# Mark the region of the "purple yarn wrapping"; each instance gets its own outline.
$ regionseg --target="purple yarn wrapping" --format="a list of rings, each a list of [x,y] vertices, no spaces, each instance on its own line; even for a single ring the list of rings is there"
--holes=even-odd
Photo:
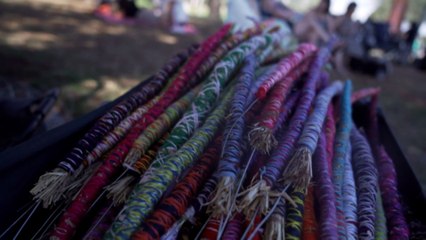
[[[330,49],[326,48],[321,48],[312,64],[306,81],[302,90],[298,105],[294,114],[290,121],[288,129],[284,137],[279,141],[278,145],[272,154],[270,159],[265,168],[265,173],[263,177],[267,184],[267,185],[272,186],[277,181],[294,149],[297,141],[302,131],[304,123],[306,120],[314,98],[315,96],[315,91],[318,81],[320,81],[321,72],[322,68],[328,60],[330,55]]]
[[[277,120],[277,122],[274,128],[274,132],[276,132],[283,128],[286,123],[291,116],[295,109],[294,109],[296,105],[301,94],[301,92],[300,91],[296,91],[291,93],[290,94],[283,105],[282,105],[280,114]]]
[[[189,218],[190,220],[200,212],[205,206],[205,205],[209,200],[211,196],[211,195],[215,189],[218,182],[218,180],[216,176],[212,176],[204,185],[202,189],[194,200],[192,201],[185,214],[185,217]]]
[[[373,96],[370,103],[369,116],[368,135],[369,141],[375,156],[379,174],[379,184],[382,197],[388,231],[388,236],[390,240],[403,239],[409,239],[409,228],[405,218],[397,186],[397,177],[394,165],[392,160],[387,153],[383,146],[380,145],[377,115],[378,96]]]
[[[318,145],[313,157],[313,179],[315,183],[315,198],[318,202],[320,211],[318,223],[319,225],[319,229],[320,239],[338,239],[337,230],[336,207],[336,201],[333,184],[331,180],[327,158],[325,128],[324,128],[319,138]]]
[[[366,139],[356,128],[352,128],[350,139],[352,147],[352,161],[356,184],[357,188],[358,206],[357,212],[358,216],[358,239],[374,239],[376,214],[376,198],[378,186],[378,175],[371,149]]]
[[[243,216],[241,213],[236,213],[231,220],[227,225],[225,229],[224,233],[221,239],[226,240],[238,240],[240,239],[243,232],[244,217]]]
[[[357,199],[355,182],[354,177],[351,160],[352,154],[351,145],[349,141],[348,148],[345,159],[345,163],[343,191],[342,190],[343,196],[343,206],[346,225],[347,235],[347,240],[355,240],[358,238],[357,229]]]
[[[409,227],[406,220],[397,187],[397,177],[394,165],[392,159],[388,155],[386,151],[383,146],[380,149],[380,158],[378,159],[379,181],[380,188],[382,195],[383,205],[385,212],[386,219],[388,231],[388,236],[390,240],[405,239],[409,239],[410,234]]]
[[[223,141],[223,156],[219,162],[218,168],[216,174],[217,176],[222,177],[226,176],[235,179],[238,171],[242,153],[243,131],[244,133],[246,119],[245,118],[244,111],[247,105],[247,97],[249,94],[251,84],[254,78],[254,72],[257,62],[254,55],[250,55],[245,58],[243,69],[242,67],[236,86],[234,95],[231,101],[230,114],[227,118]]]
[[[305,124],[301,135],[298,141],[298,145],[307,147],[312,154],[316,147],[321,130],[326,117],[327,110],[332,98],[337,94],[343,89],[343,84],[340,82],[335,82],[320,92],[316,98],[314,103],[313,110],[309,116]]]
[[[100,140],[118,124],[122,120],[135,109],[149,100],[159,92],[170,77],[175,73],[188,57],[190,55],[195,51],[196,47],[192,46],[184,53],[180,53],[173,57],[169,61],[155,76],[151,81],[137,92],[121,102],[110,111],[100,118],[90,130],[86,133],[82,139],[78,141],[75,147],[66,155],[64,160],[59,163],[58,167],[70,173],[74,173],[81,165],[84,159],[94,148]]]

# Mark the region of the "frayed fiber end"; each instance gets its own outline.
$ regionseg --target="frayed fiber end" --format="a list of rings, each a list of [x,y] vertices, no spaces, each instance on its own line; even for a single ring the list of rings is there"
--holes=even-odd
[[[244,191],[239,194],[243,197],[238,205],[238,209],[243,212],[248,219],[252,218],[258,213],[266,214],[269,209],[269,198],[271,194],[271,189],[267,185],[265,181],[261,180],[251,187]]]
[[[132,166],[140,159],[143,154],[141,150],[137,149],[131,149],[129,153],[127,155],[124,161],[124,165],[125,164],[129,166]]]
[[[125,202],[127,199],[132,190],[132,184],[136,179],[133,175],[129,175],[108,186],[105,188],[108,192],[107,197],[111,199],[112,197],[113,203],[116,207],[117,206]]]
[[[233,200],[236,193],[235,192],[236,188],[235,183],[235,179],[228,177],[222,177],[219,181],[213,196],[212,203],[210,210],[213,217],[220,217],[225,215],[232,211],[236,208],[236,204]]]
[[[56,168],[56,169],[41,176],[36,184],[30,191],[30,192],[34,197],[35,200],[39,200],[43,202],[43,207],[46,208],[60,200],[64,193],[64,187],[68,185],[72,180],[72,175],[60,168]]]
[[[304,189],[306,190],[310,181],[312,177],[312,154],[310,150],[306,147],[302,147],[297,149],[293,156],[290,160],[287,167],[283,173],[283,178],[286,183],[291,184],[296,188]]]
[[[257,150],[265,154],[268,154],[278,143],[273,134],[273,130],[263,126],[255,126],[249,133],[249,140],[252,147]]]
[[[264,239],[268,239],[285,240],[285,219],[284,217],[277,214],[273,214],[267,223],[265,229]]]

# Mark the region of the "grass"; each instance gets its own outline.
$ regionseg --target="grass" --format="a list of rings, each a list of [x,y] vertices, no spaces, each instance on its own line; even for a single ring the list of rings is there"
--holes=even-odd
[[[39,0],[1,1],[0,31],[0,79],[13,86],[20,85],[44,91],[53,87],[61,88],[59,104],[64,114],[73,118],[80,116],[94,109],[106,101],[112,100],[155,72],[175,53],[195,42],[199,42],[218,28],[221,23],[198,19],[193,19],[201,33],[191,36],[172,35],[163,29],[142,24],[133,26],[110,25],[98,20],[91,15],[91,1]],[[381,86],[380,104],[401,146],[414,170],[426,190],[426,147],[425,143],[426,129],[426,82],[422,73],[408,67],[395,66],[393,72],[383,81],[377,81],[365,75],[351,74],[356,89],[368,86]]]

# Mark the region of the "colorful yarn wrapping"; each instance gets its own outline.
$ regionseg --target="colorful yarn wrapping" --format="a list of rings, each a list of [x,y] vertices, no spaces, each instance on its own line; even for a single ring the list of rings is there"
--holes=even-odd
[[[288,204],[286,214],[287,212],[285,227],[285,239],[292,240],[297,240],[301,239],[302,233],[302,229],[304,210],[305,190],[292,189],[289,194],[291,198],[296,205]]]
[[[314,202],[314,185],[309,185],[305,201],[304,209],[303,222],[302,227],[303,225],[302,238],[300,239],[309,240],[314,240],[318,239],[318,228],[316,219],[315,215]]]
[[[140,229],[133,234],[133,239],[159,239],[173,224],[177,219],[183,215],[189,204],[189,202],[196,194],[215,169],[220,156],[220,148],[222,140],[222,136],[220,133],[214,141],[188,173],[175,187],[173,191],[157,206],[155,211],[143,222]]]
[[[195,96],[199,89],[200,88],[194,88],[183,97],[175,102],[164,111],[153,123],[149,125],[135,141],[125,160],[124,161],[123,166],[124,166],[135,171],[140,172],[139,170],[134,168],[134,165],[139,158],[144,154],[146,150],[166,132],[170,130],[173,126],[181,117],[188,107]]]
[[[301,94],[301,91],[293,91],[287,98],[280,111],[280,115],[278,116],[277,123],[274,128],[273,131],[274,133],[281,130],[284,126],[284,125],[288,120],[294,112],[297,105],[297,101],[298,101]]]
[[[285,229],[286,231],[286,203],[284,199],[280,199],[279,201],[280,201],[269,219],[266,224],[264,234],[264,239],[270,239],[285,240],[286,234]]]
[[[265,46],[267,42],[265,37],[257,36],[241,44],[226,55],[223,60],[216,65],[203,85],[201,90],[191,105],[190,110],[186,112],[181,120],[176,125],[172,131],[168,140],[165,144],[163,148],[166,151],[161,151],[159,157],[162,158],[162,155],[169,155],[177,150],[176,146],[186,141],[189,136],[191,136],[194,131],[205,119],[214,103],[217,101],[223,88],[230,80],[231,76],[243,62],[246,57],[258,48],[261,48]]]
[[[206,240],[210,240],[217,239],[219,226],[220,224],[220,220],[218,219],[212,218],[210,219],[209,219],[205,228],[203,232],[202,231],[201,239]]]
[[[178,69],[194,51],[197,47],[193,46],[183,53],[178,54],[169,60],[169,62],[155,75],[154,80],[149,82],[148,85],[144,86],[141,91],[131,96],[116,106],[109,112],[98,120],[94,127],[83,137],[65,158],[65,161],[60,162],[58,166],[68,172],[73,173],[78,168],[85,157],[96,145],[99,140],[100,140],[120,122],[126,116],[136,108],[154,96],[163,87],[166,82]]]
[[[346,153],[348,149],[348,145],[350,133],[352,127],[351,110],[351,104],[350,99],[352,86],[350,81],[346,81],[342,95],[340,101],[340,120],[337,127],[335,139],[333,156],[332,177],[335,190],[336,202],[336,206],[337,222],[339,238],[346,238],[346,225],[344,217],[343,194],[343,186],[345,167],[345,161]]]
[[[350,139],[352,147],[352,161],[357,189],[358,205],[358,239],[374,239],[375,229],[376,207],[376,198],[378,186],[378,174],[369,144],[365,138],[356,128],[352,128]]]
[[[380,149],[380,157],[378,160],[377,164],[379,172],[379,178],[380,190],[382,195],[383,205],[385,213],[387,225],[388,232],[388,236],[390,240],[402,239],[409,239],[410,235],[409,229],[404,213],[401,201],[397,187],[397,175],[395,169],[394,163],[387,153],[383,145]]]
[[[332,168],[334,153],[334,142],[336,131],[336,125],[334,115],[334,105],[330,104],[327,110],[327,112],[325,124],[326,146],[326,152],[327,156],[326,156],[328,164],[328,170],[330,176],[332,172]]]
[[[217,177],[213,176],[207,180],[202,189],[198,194],[196,198],[192,200],[189,206],[186,210],[182,217],[171,226],[167,232],[161,238],[161,240],[167,240],[176,239],[179,232],[181,228],[188,219],[194,225],[196,221],[195,216],[199,213],[206,207],[206,203],[211,199],[213,191],[216,187],[217,183]]]
[[[122,178],[115,181],[110,185],[105,188],[107,192],[107,197],[113,200],[114,205],[121,205],[126,201],[134,186],[138,177],[146,171],[155,158],[161,146],[163,145],[169,134],[165,133],[162,137],[149,148],[146,152],[133,166],[133,168],[126,170],[122,173],[126,176]]]
[[[152,210],[155,205],[171,183],[175,179],[203,152],[205,147],[212,139],[224,118],[228,105],[232,91],[228,91],[225,97],[220,104],[210,115],[202,126],[194,134],[191,139],[186,142],[177,152],[166,159],[160,168],[153,168],[151,177],[147,180],[137,185],[133,191],[123,210],[105,236],[109,238],[120,239],[128,239],[131,235]]]
[[[317,49],[314,45],[308,43],[299,45],[298,49],[294,52],[288,57],[284,59],[277,64],[276,69],[260,87],[257,92],[256,95],[259,100],[265,98],[268,92],[279,80],[284,78],[287,75],[294,69],[304,61],[309,58],[315,53]]]
[[[72,190],[76,190],[80,189],[83,184],[93,175],[94,171],[98,168],[101,163],[93,164],[97,158],[101,157],[102,155],[112,147],[126,135],[128,131],[148,110],[158,102],[159,98],[158,96],[145,105],[139,108],[129,116],[125,119],[121,121],[119,125],[104,138],[94,149],[89,155],[85,161],[84,159],[85,166],[89,166],[83,171],[74,174],[75,180],[65,188],[67,192],[72,192]]]
[[[108,230],[114,219],[119,212],[122,206],[113,206],[113,205],[112,201],[106,201],[101,209],[96,215],[96,216],[92,222],[89,226],[92,226],[90,230],[88,231],[84,237],[85,240],[99,240],[103,239],[103,236],[107,230]]]
[[[355,240],[358,238],[357,229],[357,222],[358,218],[357,213],[357,199],[355,182],[354,177],[351,160],[351,145],[349,141],[348,145],[348,149],[346,153],[345,164],[344,180],[343,185],[343,203],[345,220],[346,224],[347,236],[346,238],[349,240]]]
[[[86,165],[90,165],[103,155],[105,153],[112,148],[115,144],[121,140],[134,124],[141,119],[141,118],[151,107],[157,103],[161,96],[157,96],[147,104],[142,106],[138,108],[130,115],[120,122],[120,124],[114,128],[114,130],[108,133],[109,134],[103,138],[96,146],[87,157],[86,161]]]
[[[147,117],[150,113],[155,116],[157,116],[162,112],[154,112],[148,111],[148,113],[144,115],[143,120],[134,126],[130,132],[108,155],[106,159],[80,191],[76,199],[72,202],[70,206],[60,219],[59,223],[52,234],[59,239],[66,239],[72,236],[75,230],[75,227],[81,222],[90,206],[102,190],[110,181],[112,176],[113,176],[119,171],[119,167],[136,139],[140,134],[155,118],[153,117]],[[117,202],[122,201],[126,194],[120,194],[116,201]],[[151,110],[158,105],[156,104]]]
[[[190,205],[185,212],[181,218],[176,222],[173,225],[161,238],[163,240],[167,240],[176,239],[179,232],[184,223],[189,220],[193,224],[197,223],[195,217],[206,208],[206,203],[212,198],[213,192],[216,187],[217,183],[217,179],[214,175],[206,181],[202,189],[199,193],[196,198],[191,201]]]
[[[112,177],[120,170],[120,166],[135,140],[150,122],[152,121],[148,119],[156,120],[152,118],[147,118],[143,117],[144,121],[140,122],[134,126],[127,136],[108,154],[105,160],[83,187],[66,211],[61,217],[57,226],[51,235],[59,239],[68,239],[73,235],[76,227],[82,220],[90,207],[104,187],[110,182]]]
[[[392,159],[388,156],[384,148],[380,145],[378,124],[377,113],[378,97],[377,93],[373,91],[373,94],[371,98],[369,109],[369,122],[367,130],[369,141],[376,160],[376,162],[379,174],[379,184],[383,199],[383,206],[386,214],[389,239],[409,239],[409,228],[403,212],[401,201],[399,198],[399,193],[397,189],[397,177]]]
[[[197,198],[193,200],[188,208],[185,213],[183,218],[186,220],[187,219],[192,222],[194,222],[194,216],[198,214],[205,206],[208,201],[212,198],[213,192],[217,185],[218,180],[216,176],[213,175],[205,184],[200,192],[197,196]]]
[[[269,66],[271,67],[265,66],[267,67],[262,67],[256,71],[256,75],[254,80],[251,86],[249,96],[248,94],[247,101],[248,103],[253,104],[256,98],[256,93],[259,88],[261,85],[268,77],[274,70],[274,66]]]
[[[64,226],[59,225],[59,229],[73,228],[73,223],[79,222],[86,212],[84,205],[88,206],[96,197],[91,193],[97,193],[100,187],[105,186],[106,182],[105,180],[110,176],[117,171],[117,166],[121,164],[123,158],[129,150],[129,144],[132,144],[135,139],[142,131],[148,125],[153,122],[171,102],[172,102],[188,83],[187,79],[178,78],[166,91],[163,96],[161,101],[149,110],[147,114],[145,114],[144,121],[136,125],[129,134],[130,136],[122,141],[122,143],[116,149],[118,150],[108,155],[111,156],[102,167],[98,169],[98,174],[95,174],[95,177],[85,185],[90,187],[90,190],[84,189],[82,190],[79,195],[83,201],[74,201],[70,208],[71,213],[67,212],[64,216],[69,215],[72,217],[64,217],[63,220],[66,219],[71,220],[72,224],[66,224],[62,222]],[[71,233],[67,233],[63,234],[58,232],[58,236],[62,235],[73,234]],[[173,131],[169,137],[174,138]],[[71,231],[65,230],[64,232],[73,232]],[[260,45],[252,44],[257,47]],[[66,225],[69,227],[64,227]],[[90,193],[86,192],[90,191]]]
[[[380,189],[378,189],[376,199],[377,199],[376,204],[376,210],[375,235],[375,239],[378,240],[384,240],[388,239],[387,236],[386,218],[385,215]]]
[[[66,188],[73,179],[72,175],[81,165],[87,154],[91,152],[98,142],[120,122],[124,118],[137,107],[143,104],[159,92],[169,78],[173,75],[186,59],[196,48],[192,46],[184,53],[180,53],[175,56],[156,74],[154,78],[144,85],[142,89],[121,102],[97,121],[95,125],[90,129],[76,145],[66,156],[64,160],[59,163],[57,168],[41,176],[35,186],[30,191],[34,198],[43,202],[44,208],[61,199]]]
[[[244,129],[245,131],[246,120],[244,115],[247,103],[247,98],[250,86],[254,78],[254,71],[257,63],[254,55],[249,55],[246,59],[237,80],[234,96],[232,98],[229,114],[227,117],[224,133],[224,140],[222,146],[222,156],[219,162],[217,171],[215,173],[219,180],[213,199],[213,203],[210,205],[214,216],[220,216],[232,211],[234,207],[232,200],[235,194],[236,180],[243,151],[242,146]]]
[[[328,168],[328,163],[326,135],[327,128],[325,126],[319,139],[317,148],[314,154],[313,161],[313,179],[315,183],[315,198],[318,202],[319,212],[319,217],[318,221],[319,225],[319,233],[320,239],[338,239],[337,231],[336,208],[336,201],[333,184],[331,178],[331,173]]]
[[[306,189],[312,177],[312,156],[316,148],[319,137],[325,120],[328,107],[333,97],[342,91],[343,85],[341,81],[335,81],[331,85],[320,92],[316,98],[313,105],[313,109],[305,123],[301,134],[297,143],[297,148],[293,156],[290,160],[283,174],[285,181],[290,184],[293,184],[295,188]]]
[[[225,229],[224,233],[221,239],[226,240],[238,240],[240,239],[243,232],[244,216],[240,213],[236,213],[227,225]]]
[[[290,88],[296,80],[300,79],[301,75],[306,72],[310,62],[308,58],[304,63],[300,63],[301,66],[293,70],[285,77],[282,80],[278,81],[272,89],[260,115],[260,119],[253,127],[249,134],[250,143],[255,149],[264,153],[269,153],[272,148],[276,146],[277,142],[275,138],[272,133],[277,124],[277,121],[279,117],[282,106],[289,92]]]
[[[320,69],[316,68],[311,68],[307,79],[302,90],[301,96],[293,116],[290,121],[288,128],[285,135],[279,142],[265,166],[263,173],[254,181],[254,185],[245,191],[242,199],[240,203],[240,209],[242,209],[247,216],[252,216],[256,209],[260,207],[260,212],[264,214],[268,211],[269,207],[268,198],[273,184],[277,181],[283,170],[289,157],[292,152],[301,133],[305,121],[315,95],[315,89],[320,76]],[[329,51],[323,47],[314,61],[314,66],[320,66],[324,60],[324,56],[329,56]]]

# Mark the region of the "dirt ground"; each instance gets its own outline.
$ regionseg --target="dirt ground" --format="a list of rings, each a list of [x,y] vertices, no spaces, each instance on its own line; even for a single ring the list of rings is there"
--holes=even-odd
[[[144,24],[130,26],[106,24],[92,16],[91,7],[94,1],[37,0],[29,1],[22,0],[0,2],[0,88],[29,88],[41,91],[56,87],[62,89],[58,105],[63,115],[70,119],[83,115],[106,101],[112,100],[155,72],[170,56],[195,42],[199,42],[220,26],[220,22],[209,21],[205,19],[193,19],[200,33],[192,36],[173,35],[162,29]],[[425,74],[409,67],[393,66],[393,71],[384,81],[378,81],[368,76],[352,73],[347,77],[354,80],[356,89],[366,86],[381,86],[380,104],[392,129],[421,182],[426,183],[426,124],[426,83]]]

